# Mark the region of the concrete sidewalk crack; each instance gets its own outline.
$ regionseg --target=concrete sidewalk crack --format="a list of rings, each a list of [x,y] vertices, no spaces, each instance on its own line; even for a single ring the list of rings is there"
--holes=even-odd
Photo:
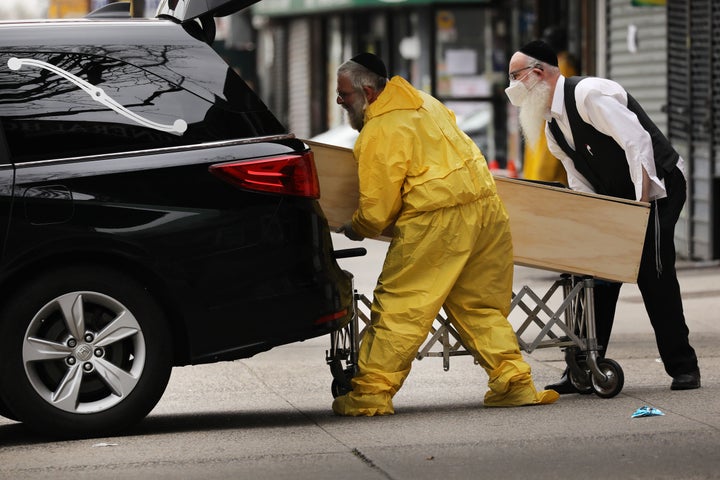
[[[357,448],[353,448],[352,453],[364,463],[371,468],[375,470],[389,480],[393,480],[393,477],[379,467],[359,450]]]

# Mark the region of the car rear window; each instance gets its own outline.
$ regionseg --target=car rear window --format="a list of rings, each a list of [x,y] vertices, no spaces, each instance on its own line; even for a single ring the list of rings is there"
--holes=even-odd
[[[0,117],[13,161],[18,162],[101,154],[260,136],[282,133],[286,130],[232,70],[228,67],[222,93],[212,102],[183,88],[182,80],[173,82],[164,79],[148,70],[111,57],[73,53],[15,52],[0,52]],[[249,99],[243,102],[229,102],[228,95]]]

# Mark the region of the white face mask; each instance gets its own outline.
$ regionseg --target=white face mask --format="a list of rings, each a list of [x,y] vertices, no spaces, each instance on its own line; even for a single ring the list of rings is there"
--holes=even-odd
[[[516,81],[511,81],[509,87],[505,88],[505,92],[509,100],[512,105],[517,107],[521,107],[528,94],[528,90],[522,82],[518,80],[514,80]]]
[[[521,107],[527,96],[529,91],[536,85],[538,80],[534,83],[528,88],[521,79],[511,81],[509,87],[505,88],[505,92],[511,104],[517,107]]]

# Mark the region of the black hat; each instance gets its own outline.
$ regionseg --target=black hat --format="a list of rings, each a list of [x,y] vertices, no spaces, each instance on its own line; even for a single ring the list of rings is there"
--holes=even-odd
[[[361,65],[380,76],[386,79],[388,75],[386,67],[382,60],[377,56],[373,54],[368,52],[364,52],[355,56],[350,60]]]
[[[557,67],[558,65],[557,55],[551,46],[542,40],[534,40],[520,48],[520,52],[528,56],[543,62]]]

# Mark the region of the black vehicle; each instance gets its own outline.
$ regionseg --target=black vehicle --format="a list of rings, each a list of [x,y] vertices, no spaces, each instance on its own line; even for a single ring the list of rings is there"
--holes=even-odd
[[[351,278],[336,263],[327,222],[317,200],[320,192],[311,150],[287,131],[243,80],[212,50],[213,16],[232,14],[255,0],[171,0],[160,6],[158,19],[131,19],[127,5],[116,4],[77,20],[0,22],[0,414],[24,422],[35,430],[57,437],[108,435],[143,419],[163,395],[172,367],[246,358],[275,346],[327,334],[349,324],[352,306]]]

